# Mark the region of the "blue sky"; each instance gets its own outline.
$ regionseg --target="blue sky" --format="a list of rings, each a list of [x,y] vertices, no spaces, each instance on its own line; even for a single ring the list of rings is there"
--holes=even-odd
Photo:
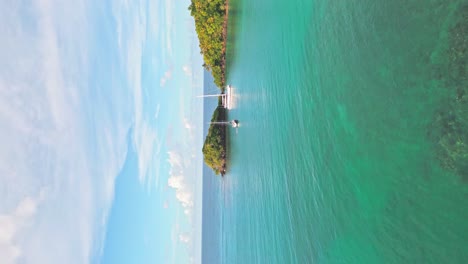
[[[0,258],[4,264],[15,263],[199,263],[201,251],[201,189],[202,101],[194,97],[202,92],[203,74],[193,20],[188,13],[189,0],[152,0],[130,1],[123,0],[89,1],[34,0],[30,1],[1,1],[0,6],[0,93],[0,214]]]

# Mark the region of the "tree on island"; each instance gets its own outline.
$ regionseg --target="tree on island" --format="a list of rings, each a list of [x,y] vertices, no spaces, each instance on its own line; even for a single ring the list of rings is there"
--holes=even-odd
[[[212,168],[216,175],[223,174],[226,168],[226,131],[226,127],[218,125],[211,124],[206,138],[203,147],[202,151],[204,156],[204,162],[211,168]],[[223,120],[225,115],[225,108],[217,108],[214,112],[211,121],[214,122]]]
[[[222,91],[225,84],[225,53],[227,17],[227,0],[191,0],[191,4],[188,8],[195,21],[195,27],[199,40],[200,52],[203,56],[204,62],[203,66],[206,70],[210,71],[214,78],[214,82]],[[210,127],[202,149],[205,163],[214,170],[217,175],[221,174],[223,175],[226,169],[226,127],[212,124]],[[225,109],[221,108],[217,108],[214,112],[211,121],[225,121],[226,117]]]
[[[201,52],[205,63],[203,64],[204,68],[211,72],[214,78],[215,84],[220,88],[224,87],[225,63],[225,38],[226,0],[192,0],[191,4],[188,8],[195,21],[195,27],[199,39]]]

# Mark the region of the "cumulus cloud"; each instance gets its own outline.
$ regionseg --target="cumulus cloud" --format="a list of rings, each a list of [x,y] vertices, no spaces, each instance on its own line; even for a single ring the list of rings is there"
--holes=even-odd
[[[167,70],[161,78],[160,81],[160,86],[163,87],[166,85],[167,81],[171,79],[172,77],[172,70]]]
[[[191,238],[190,234],[186,233],[182,233],[184,234],[179,234],[179,240],[180,242],[188,244],[190,241],[191,243]]]
[[[185,180],[183,176],[177,176],[173,175],[169,178],[168,183],[168,185],[176,190],[176,198],[181,202],[182,206],[186,208],[188,213],[193,206],[193,193],[189,190],[188,189],[184,180]]]
[[[192,139],[195,137],[195,133],[196,127],[188,118],[183,118],[183,125],[184,127],[187,131],[188,132],[188,136]]]
[[[44,192],[41,192],[38,198],[26,197],[22,199],[13,211],[7,214],[0,214],[0,255],[2,258],[2,262],[6,264],[15,263],[17,259],[21,256],[21,247],[15,243],[18,236],[18,233],[31,224],[30,221],[34,218],[38,205],[44,199]]]
[[[3,0],[0,4],[0,32],[3,40],[0,44],[0,121],[2,128],[0,132],[0,211],[0,257],[2,263],[87,263],[99,253],[103,240],[107,215],[113,199],[115,178],[123,164],[127,152],[126,136],[129,128],[130,120],[114,115],[116,109],[102,107],[109,99],[91,93],[89,70],[90,48],[87,1],[71,1],[43,0],[30,3]],[[117,88],[113,96],[125,98]]]
[[[181,204],[184,209],[184,213],[187,215],[190,215],[194,205],[194,200],[193,188],[189,181],[190,181],[185,173],[186,173],[187,165],[182,158],[180,154],[174,151],[170,151],[167,156],[169,156],[168,161],[171,167],[170,172],[170,176],[168,179],[168,186],[174,189],[176,193],[176,198]]]
[[[185,64],[182,68],[183,71],[185,75],[191,77],[192,75],[192,70],[190,66],[186,65]]]
[[[203,122],[196,110],[201,108],[200,101],[191,101],[186,104],[187,107],[181,110],[182,119],[177,123],[178,131],[182,136],[177,138],[177,140],[169,140],[168,143],[169,152],[167,152],[167,161],[170,165],[169,174],[167,185],[175,191],[175,197],[179,204],[174,204],[175,209],[180,206],[185,217],[188,221],[189,229],[182,232],[175,232],[176,236],[172,239],[173,245],[181,244],[189,250],[189,254],[193,259],[193,256],[200,256],[198,250],[201,246],[201,239],[199,234],[194,227],[201,225],[201,211],[197,210],[201,205],[201,200],[199,194],[201,185],[202,167],[202,161],[199,155],[196,155],[202,147],[202,137],[197,135],[202,132],[194,123]],[[168,133],[169,138],[173,133]]]
[[[145,91],[141,84],[143,51],[148,32],[157,29],[148,24],[146,5],[131,7],[135,2],[123,0],[112,1],[112,9],[94,8],[93,4],[102,5],[100,1],[79,0],[75,1],[42,0],[33,2],[13,1],[1,1],[0,6],[1,25],[0,60],[0,157],[0,263],[71,263],[89,263],[100,258],[108,213],[113,201],[115,177],[119,174],[125,161],[129,141],[128,132],[133,132],[130,141],[138,155],[138,176],[141,183],[150,189],[158,184],[161,142],[153,124],[160,110],[145,112]],[[174,190],[188,216],[193,209],[193,191],[187,177],[192,167],[185,157],[175,150],[170,156],[171,172],[169,184]],[[114,16],[116,36],[115,43],[107,43],[107,35],[96,43],[90,38],[104,27],[112,27],[112,23],[104,23],[96,29],[87,20],[93,18],[94,12],[112,12]],[[166,26],[170,29],[172,25],[173,1],[168,1],[166,7],[171,11],[167,18]],[[167,30],[165,42],[170,54],[172,49],[171,38],[172,30]],[[162,86],[172,77],[172,71],[168,70],[161,81]],[[116,59],[110,63],[105,60],[111,54],[119,54]],[[99,80],[95,86],[91,86],[97,78],[108,78],[110,82]],[[106,13],[98,19],[109,19]]]

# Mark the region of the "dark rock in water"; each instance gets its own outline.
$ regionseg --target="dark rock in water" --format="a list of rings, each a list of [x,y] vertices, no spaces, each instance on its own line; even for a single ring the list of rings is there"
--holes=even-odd
[[[430,129],[429,136],[434,143],[436,150],[436,154],[440,162],[441,166],[453,172],[461,177],[464,181],[468,181],[468,69],[466,65],[468,58],[468,4],[463,4],[458,11],[458,21],[450,31],[449,38],[449,47],[447,51],[447,56],[448,60],[447,65],[444,69],[439,66],[438,70],[445,73],[437,74],[450,94],[449,100],[434,116]]]

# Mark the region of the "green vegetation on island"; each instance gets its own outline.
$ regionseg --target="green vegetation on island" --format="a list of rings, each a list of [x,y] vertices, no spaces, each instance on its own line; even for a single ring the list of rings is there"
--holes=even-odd
[[[195,27],[199,40],[200,52],[203,56],[204,63],[203,66],[207,71],[210,71],[214,79],[214,83],[222,90],[225,85],[226,43],[227,33],[228,4],[228,0],[191,0],[191,4],[188,8],[195,21]],[[209,128],[208,134],[205,140],[202,150],[205,162],[217,175],[226,173],[226,136],[227,130],[224,125],[215,125],[211,124]],[[225,121],[227,117],[226,109],[219,107],[214,111],[211,122]]]
[[[189,9],[191,14],[194,18],[196,31],[199,39],[200,44],[199,44],[204,61],[203,67],[211,72],[214,78],[215,84],[222,89],[225,84],[225,60],[226,54],[225,49],[226,45],[227,21],[227,0],[192,0]]]
[[[226,168],[226,134],[227,130],[225,125],[217,125],[211,124],[209,128],[207,136],[204,143],[202,151],[204,156],[204,160],[207,165],[214,170],[216,175],[224,175]],[[219,107],[214,111],[211,121],[213,122],[224,121],[226,118],[226,109]]]

